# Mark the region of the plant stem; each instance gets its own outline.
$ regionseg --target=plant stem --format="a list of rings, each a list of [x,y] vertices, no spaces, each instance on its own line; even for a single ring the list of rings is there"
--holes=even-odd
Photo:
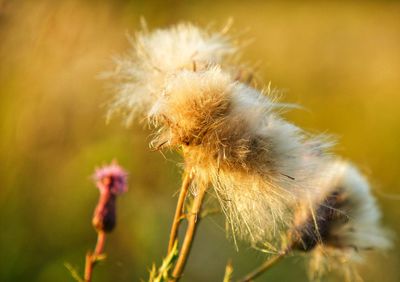
[[[105,239],[106,235],[104,231],[99,231],[96,245],[94,253],[95,256],[102,254],[104,247],[105,243]]]
[[[253,281],[253,280],[261,275],[270,268],[286,256],[291,249],[292,248],[288,248],[281,252],[277,255],[269,259],[264,262],[258,267],[244,277],[238,280],[237,282],[246,282]]]
[[[104,231],[98,231],[97,243],[96,244],[94,252],[92,253],[89,251],[86,255],[85,271],[84,276],[84,281],[86,282],[90,282],[92,278],[92,275],[93,269],[95,265],[98,260],[98,256],[102,254],[104,247],[105,241],[105,237],[106,235]]]
[[[192,179],[189,173],[186,172],[183,179],[178,200],[174,217],[170,233],[170,235],[168,247],[168,253],[170,253],[173,247],[177,237],[178,233],[178,231],[182,217],[184,203],[187,195],[188,189],[191,183]]]
[[[192,207],[190,213],[187,218],[188,224],[181,250],[174,269],[172,273],[172,278],[169,282],[174,282],[179,280],[182,274],[189,255],[193,240],[195,235],[197,225],[199,222],[200,218],[198,215],[201,209],[204,198],[206,192],[207,186],[203,186],[205,187],[200,187],[198,195],[194,199]]]

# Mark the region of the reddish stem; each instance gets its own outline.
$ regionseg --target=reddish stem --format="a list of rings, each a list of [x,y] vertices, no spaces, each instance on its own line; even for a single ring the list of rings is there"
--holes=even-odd
[[[93,269],[95,265],[98,260],[98,258],[102,253],[104,248],[106,235],[104,231],[99,231],[98,234],[97,241],[94,252],[93,253],[89,251],[86,255],[85,272],[84,277],[84,281],[86,282],[90,282],[92,278],[92,275]]]

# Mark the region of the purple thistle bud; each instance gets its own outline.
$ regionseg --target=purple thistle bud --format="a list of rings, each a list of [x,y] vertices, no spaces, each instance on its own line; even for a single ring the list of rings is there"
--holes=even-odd
[[[93,177],[96,182],[96,184],[101,193],[105,191],[110,191],[114,194],[121,194],[127,191],[127,172],[114,160],[110,165],[106,165],[100,168],[97,168]]]
[[[121,194],[127,191],[127,174],[125,170],[116,163],[114,160],[110,165],[106,165],[95,170],[94,179],[100,192],[100,197],[93,216],[92,223],[96,230],[100,231],[111,232],[115,226],[116,222],[116,198],[118,194]]]

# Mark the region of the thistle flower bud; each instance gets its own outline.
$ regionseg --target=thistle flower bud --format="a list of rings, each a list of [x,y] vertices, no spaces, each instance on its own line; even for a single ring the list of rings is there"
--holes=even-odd
[[[116,201],[117,195],[121,194],[127,191],[127,172],[115,162],[109,164],[97,169],[93,177],[100,192],[100,197],[93,216],[92,223],[97,231],[111,232],[114,228],[116,223]]]

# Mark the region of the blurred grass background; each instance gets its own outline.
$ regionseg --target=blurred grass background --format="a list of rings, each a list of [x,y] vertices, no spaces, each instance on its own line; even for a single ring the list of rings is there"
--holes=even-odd
[[[258,80],[284,90],[282,100],[302,104],[306,110],[297,110],[286,115],[296,123],[313,132],[325,132],[337,135],[340,141],[337,152],[359,165],[372,181],[387,226],[399,234],[399,196],[389,198],[382,193],[400,195],[400,109],[400,3],[395,1],[358,2],[348,1],[299,2],[233,1],[66,1],[4,1],[0,0],[0,176],[0,281],[73,281],[63,264],[68,262],[82,270],[85,252],[94,246],[96,236],[90,224],[93,210],[98,194],[89,177],[96,166],[115,158],[130,171],[130,191],[118,200],[119,224],[106,243],[107,262],[95,269],[94,281],[135,281],[148,278],[148,271],[153,261],[159,264],[165,250],[181,172],[174,163],[180,159],[171,154],[166,157],[148,150],[149,131],[139,126],[127,129],[116,120],[107,125],[105,121],[105,104],[110,94],[105,82],[96,78],[99,73],[112,67],[111,56],[125,51],[129,46],[125,35],[138,29],[140,16],[144,16],[151,28],[163,27],[184,20],[207,26],[211,23],[221,27],[232,16],[234,20],[233,30],[245,33],[243,37],[254,39],[243,51],[245,61],[259,63]],[[226,262],[232,258],[236,275],[245,273],[263,260],[264,255],[244,247],[237,254],[232,243],[225,239],[222,219],[214,216],[203,221],[183,281],[221,281]],[[378,256],[362,270],[365,281],[400,281],[400,246],[397,240],[395,249],[386,256]],[[292,257],[272,270],[259,281],[306,281],[303,257]],[[333,276],[323,281],[341,281]]]

